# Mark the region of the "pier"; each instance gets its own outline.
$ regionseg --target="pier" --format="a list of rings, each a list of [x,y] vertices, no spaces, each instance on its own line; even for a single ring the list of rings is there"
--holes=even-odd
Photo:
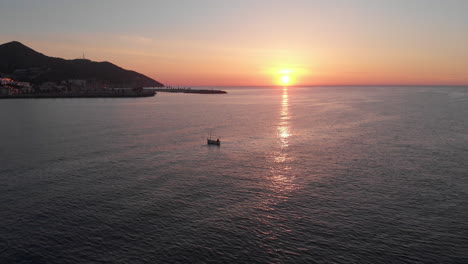
[[[227,92],[226,91],[210,89],[201,89],[183,88],[166,87],[164,88],[154,88],[150,90],[160,92],[179,93],[186,93],[205,94],[227,94]]]

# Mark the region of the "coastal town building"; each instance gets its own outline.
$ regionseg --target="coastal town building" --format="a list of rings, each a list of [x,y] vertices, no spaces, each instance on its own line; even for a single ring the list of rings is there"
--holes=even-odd
[[[25,94],[32,93],[32,87],[30,83],[26,82],[22,82],[14,81],[13,79],[9,78],[0,78],[0,95],[6,95]]]

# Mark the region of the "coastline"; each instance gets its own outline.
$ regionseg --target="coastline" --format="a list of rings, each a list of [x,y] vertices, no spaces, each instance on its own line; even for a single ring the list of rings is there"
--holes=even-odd
[[[74,93],[46,93],[24,94],[4,95],[0,95],[0,99],[29,99],[52,98],[123,98],[146,97],[152,97],[156,95],[156,91],[141,91],[143,92],[133,93],[128,92],[122,93],[96,92]]]

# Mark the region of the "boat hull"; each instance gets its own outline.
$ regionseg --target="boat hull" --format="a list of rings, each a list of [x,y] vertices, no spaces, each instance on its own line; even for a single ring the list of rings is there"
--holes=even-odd
[[[215,140],[207,139],[207,144],[210,145],[215,145],[220,146],[220,142],[221,143],[219,140]]]

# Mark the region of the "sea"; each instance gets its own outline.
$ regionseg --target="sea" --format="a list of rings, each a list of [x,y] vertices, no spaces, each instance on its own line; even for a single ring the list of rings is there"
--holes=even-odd
[[[0,99],[0,263],[268,263],[468,263],[468,87],[418,86],[334,86],[330,87],[222,87],[228,94],[178,94],[161,92],[149,98],[33,99]],[[221,140],[220,147],[207,145],[207,137]]]

